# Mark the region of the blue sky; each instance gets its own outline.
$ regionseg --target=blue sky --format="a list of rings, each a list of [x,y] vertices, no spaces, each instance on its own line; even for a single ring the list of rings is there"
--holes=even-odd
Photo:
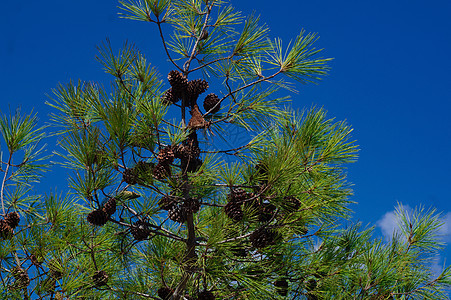
[[[451,160],[449,153],[451,142],[451,86],[450,82],[451,60],[451,2],[443,0],[422,1],[418,0],[376,1],[303,1],[287,0],[276,3],[268,0],[253,1],[234,1],[233,5],[246,14],[256,11],[271,29],[271,37],[280,37],[286,42],[295,37],[303,27],[307,32],[317,32],[320,37],[316,46],[326,49],[323,55],[334,58],[330,75],[317,85],[298,86],[299,94],[291,94],[294,108],[322,106],[329,111],[329,116],[347,120],[355,129],[353,136],[361,148],[359,161],[349,167],[349,180],[354,183],[355,219],[364,223],[379,224],[379,233],[384,233],[391,223],[390,213],[398,201],[412,208],[419,205],[432,206],[443,212],[446,222],[442,232],[451,243]],[[0,110],[5,112],[18,106],[27,112],[34,108],[44,123],[51,109],[44,104],[46,97],[57,84],[79,79],[106,83],[109,79],[95,59],[96,47],[108,37],[117,48],[126,40],[136,44],[163,75],[171,68],[166,62],[154,27],[145,23],[117,18],[117,1],[105,0],[32,1],[31,0],[3,2],[0,23],[0,85],[1,89]],[[451,250],[449,246],[442,258],[451,261]]]

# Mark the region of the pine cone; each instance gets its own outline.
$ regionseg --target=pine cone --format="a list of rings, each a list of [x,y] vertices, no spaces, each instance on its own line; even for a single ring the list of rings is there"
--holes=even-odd
[[[93,225],[100,226],[101,226],[105,225],[108,220],[109,217],[107,213],[103,210],[99,209],[100,210],[95,210],[91,212],[87,215],[87,221]]]
[[[11,238],[14,233],[12,228],[11,228],[5,220],[0,220],[0,238],[4,240]]]
[[[275,286],[278,293],[279,294],[282,296],[286,296],[288,293],[288,283],[286,279],[282,278],[280,278],[274,282],[274,286]]]
[[[264,203],[260,206],[259,213],[259,218],[258,218],[260,222],[267,222],[271,219],[276,208],[275,206],[269,203]]]
[[[188,86],[189,100],[188,104],[190,107],[194,107],[196,105],[199,95],[205,92],[208,88],[208,82],[202,79],[195,79],[197,80],[192,80],[188,82]]]
[[[131,229],[131,233],[133,236],[135,240],[140,241],[147,239],[147,238],[150,234],[150,231],[145,223],[141,221],[137,221],[133,227]]]
[[[163,104],[168,105],[170,105],[176,103],[181,99],[179,98],[177,98],[172,89],[173,88],[169,88],[164,94],[162,98],[162,100]]]
[[[266,227],[265,227],[255,230],[250,236],[250,240],[252,244],[253,247],[259,249],[264,248],[267,246],[275,244],[277,236],[277,233],[273,230]]]
[[[124,170],[123,175],[123,181],[127,183],[128,184],[133,185],[137,184],[137,177],[135,173],[133,168],[128,168]]]
[[[50,276],[55,279],[58,280],[60,280],[62,277],[62,272],[60,270],[54,269],[50,269],[49,272]]]
[[[174,153],[175,157],[180,159],[182,172],[193,172],[197,171],[202,164],[202,160],[199,159],[200,151],[199,144],[197,139],[197,135],[195,131],[194,131],[189,134],[186,140],[184,140],[182,144],[174,147]]]
[[[286,205],[288,209],[295,211],[296,211],[300,208],[301,204],[301,203],[298,199],[293,196],[286,196],[284,197],[285,205]]]
[[[5,220],[8,225],[13,229],[19,224],[20,218],[19,214],[16,212],[10,212],[5,216]]]
[[[173,162],[175,154],[174,156],[173,146],[167,146],[163,148],[162,148],[158,154],[157,158],[159,162],[159,164],[170,164]]]
[[[185,208],[178,205],[175,205],[168,210],[168,215],[170,219],[176,222],[180,223],[184,223],[186,220],[186,216],[187,214]]]
[[[220,104],[218,104],[220,100],[218,96],[216,94],[212,93],[208,95],[207,95],[203,103],[204,110],[207,112],[212,111],[209,113],[213,114],[219,111],[220,109]]]
[[[93,282],[96,287],[101,287],[107,285],[109,275],[108,277],[108,274],[106,272],[102,270],[103,271],[96,271],[94,275],[92,277]]]
[[[164,195],[158,202],[159,208],[166,211],[170,209],[175,205],[177,205],[177,202],[171,197],[167,195]]]
[[[188,198],[188,199],[184,201],[183,206],[186,212],[189,213],[196,213],[199,211],[200,207],[200,203],[199,199],[195,198]]]
[[[174,70],[169,72],[168,76],[168,80],[170,84],[172,87],[172,91],[175,95],[176,97],[181,95],[186,94],[188,87],[188,81],[186,77],[178,71]]]
[[[167,287],[162,287],[158,289],[157,293],[158,295],[161,299],[165,300],[169,299],[172,295],[173,294],[173,290]]]
[[[252,194],[247,192],[241,188],[239,188],[232,190],[233,191],[229,194],[229,198],[231,202],[234,202],[242,204],[243,203],[248,199],[252,198],[253,196]]]
[[[234,202],[230,201],[225,205],[224,210],[227,216],[231,219],[237,222],[241,221],[243,218],[243,212],[241,206],[241,204]]]
[[[30,284],[30,280],[28,275],[26,271],[21,268],[17,267],[11,271],[13,276],[15,279],[15,287],[21,289],[25,288]]]
[[[201,292],[198,295],[197,300],[214,300],[216,299],[214,295],[211,291],[207,291],[205,290]]]
[[[153,174],[156,179],[161,180],[165,179],[166,178],[171,175],[171,169],[169,165],[163,164],[158,163],[153,170]]]
[[[200,151],[198,139],[196,131],[192,131],[188,136],[186,140],[183,141],[182,145],[185,146],[184,150],[184,154],[186,154],[188,158],[189,157],[197,157],[200,155]]]
[[[209,86],[208,82],[202,79],[196,79],[188,82],[189,92],[193,95],[197,95],[196,97],[197,99],[197,96],[203,93],[207,90]]]
[[[109,216],[113,215],[116,211],[116,199],[112,198],[111,198],[104,204],[103,209],[108,216]]]

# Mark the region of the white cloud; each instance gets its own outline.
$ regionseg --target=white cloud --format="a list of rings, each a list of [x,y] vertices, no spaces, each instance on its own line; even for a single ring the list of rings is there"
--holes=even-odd
[[[438,232],[438,234],[442,239],[445,242],[451,242],[451,212],[446,213],[441,219],[443,223]]]
[[[389,241],[392,239],[394,233],[396,232],[400,233],[400,226],[399,228],[400,220],[396,214],[395,209],[384,214],[375,224],[380,228],[383,235],[386,240]],[[443,242],[447,243],[451,242],[451,212],[442,215],[441,220],[443,224],[439,229],[437,233],[439,237]],[[430,268],[432,275],[436,277],[442,272],[443,268],[443,257],[439,255],[431,261]],[[410,216],[413,211],[412,208],[407,205],[403,205],[403,209],[407,211]]]
[[[401,233],[400,229],[399,228],[400,220],[398,216],[396,214],[395,210],[385,213],[382,217],[382,218],[377,221],[376,224],[381,230],[383,235],[386,240],[391,240],[395,232],[400,233]],[[403,205],[403,209],[407,211],[409,214],[413,211],[411,207],[407,205]]]
[[[383,235],[386,240],[391,240],[393,236],[394,232],[401,232],[399,228],[400,220],[397,216],[395,210],[391,210],[384,214],[375,224],[380,228]],[[437,233],[441,240],[447,243],[451,242],[451,212],[442,215],[441,220],[443,224],[439,229]],[[408,205],[402,205],[403,209],[408,212],[410,216],[414,210]]]
[[[431,271],[433,277],[437,277],[440,275],[443,270],[443,259],[441,256],[437,256],[431,263],[430,267]]]

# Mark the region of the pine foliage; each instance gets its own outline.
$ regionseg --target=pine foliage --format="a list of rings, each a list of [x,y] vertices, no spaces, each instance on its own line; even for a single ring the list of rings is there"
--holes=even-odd
[[[444,299],[451,280],[451,268],[445,268],[441,274],[432,274],[431,262],[442,246],[437,235],[441,222],[439,213],[419,209],[411,213],[399,207],[400,231],[388,242],[373,238],[373,229],[357,225],[341,226],[350,219],[351,184],[346,180],[346,165],[356,160],[358,151],[350,125],[327,118],[325,110],[312,107],[300,113],[283,107],[287,100],[282,91],[293,91],[295,83],[317,82],[327,72],[330,59],[321,57],[321,50],[315,48],[316,34],[302,32],[286,47],[279,38],[270,39],[268,27],[255,15],[244,17],[224,0],[119,0],[122,18],[152,23],[160,35],[163,50],[172,69],[167,76],[159,74],[147,61],[144,54],[129,43],[116,52],[108,41],[99,47],[98,61],[112,78],[111,86],[81,81],[57,86],[48,104],[55,109],[52,119],[59,138],[61,163],[69,172],[70,195],[36,195],[30,190],[46,168],[43,150],[38,147],[44,128],[37,128],[35,115],[23,117],[18,113],[0,118],[0,128],[6,148],[2,154],[0,242],[0,298],[6,299],[331,299]],[[237,129],[245,133],[245,137],[235,139],[229,134]]]

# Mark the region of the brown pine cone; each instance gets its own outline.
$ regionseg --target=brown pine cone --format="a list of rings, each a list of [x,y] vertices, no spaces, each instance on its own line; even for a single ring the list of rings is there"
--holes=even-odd
[[[141,221],[137,221],[132,227],[131,229],[131,233],[133,236],[135,240],[140,241],[147,239],[147,238],[150,234],[150,231],[145,223]]]
[[[116,199],[112,198],[111,198],[104,204],[103,209],[108,216],[109,216],[113,215],[116,211]]]
[[[298,199],[293,196],[285,196],[284,198],[285,206],[290,210],[296,211],[300,208],[301,204],[301,203]]]
[[[181,206],[177,205],[175,205],[168,210],[168,217],[172,220],[179,223],[184,223],[186,220],[187,214],[185,208]]]
[[[194,97],[196,97],[203,93],[207,90],[209,86],[208,82],[202,79],[196,79],[188,82],[188,84],[189,92],[193,95],[197,95]]]
[[[216,299],[214,295],[211,291],[207,291],[205,290],[201,292],[198,295],[197,299],[200,300],[214,300]]]
[[[166,178],[171,175],[171,169],[169,165],[163,164],[158,163],[153,170],[153,174],[156,179],[161,180],[165,179]]]
[[[234,202],[229,202],[225,205],[224,210],[225,212],[228,217],[233,220],[237,222],[241,221],[243,218],[243,212],[241,206],[241,204]]]
[[[108,275],[105,271],[101,270],[102,271],[96,271],[94,275],[92,277],[93,282],[96,287],[101,287],[107,285],[108,280],[109,276]]]
[[[62,277],[62,272],[60,270],[56,270],[50,269],[49,272],[50,276],[55,279],[58,280],[60,280]]]
[[[0,219],[0,238],[4,240],[8,239],[12,237],[14,233],[12,228],[10,227],[6,221],[2,219],[1,221]]]
[[[30,284],[30,280],[28,275],[26,271],[21,268],[17,267],[15,267],[12,271],[11,269],[12,274],[15,279],[14,287],[15,285],[15,287],[20,289],[25,288]]]
[[[187,103],[192,109],[196,104],[197,106],[197,100],[200,94],[204,93],[208,88],[208,82],[202,79],[195,79],[197,80],[192,80],[188,82],[188,103]]]
[[[237,188],[232,190],[228,197],[230,202],[234,202],[242,204],[243,203],[248,199],[252,198],[253,196],[252,194],[245,191],[245,190],[241,188]]]
[[[137,184],[138,180],[138,178],[135,173],[133,168],[128,168],[124,170],[123,175],[123,181],[127,183],[128,184],[133,185]]]
[[[185,151],[189,157],[197,157],[200,155],[200,151],[198,139],[196,131],[192,131],[188,136],[182,143],[183,146],[185,146]]]
[[[173,88],[169,88],[164,94],[162,98],[162,101],[164,105],[170,105],[176,103],[181,99],[179,98],[177,98],[172,89]]]
[[[177,70],[173,70],[169,72],[168,76],[168,80],[172,88],[173,93],[177,96],[186,94],[188,89],[188,81],[186,77],[178,71]]]
[[[107,213],[103,210],[99,209],[100,210],[95,210],[91,212],[87,215],[87,221],[93,225],[100,226],[101,226],[105,225],[108,220],[109,217]]]
[[[170,164],[173,162],[175,154],[174,156],[173,146],[167,146],[163,148],[162,148],[158,154],[157,158],[159,162],[159,164]]]
[[[267,222],[271,219],[276,208],[275,206],[269,203],[264,203],[260,206],[259,211],[259,216],[258,218],[260,222]]]
[[[5,216],[5,220],[8,225],[13,229],[19,224],[20,218],[19,214],[16,212],[10,212]]]
[[[193,198],[189,198],[184,201],[183,206],[184,207],[186,212],[189,213],[196,213],[199,211],[200,207],[200,203],[199,199]]]
[[[250,240],[252,244],[253,247],[259,249],[264,248],[267,246],[275,244],[277,237],[277,233],[273,230],[266,227],[265,227],[255,230],[250,236]]]
[[[219,103],[220,99],[219,98],[216,94],[212,93],[208,95],[207,95],[205,99],[204,98],[203,106],[205,111],[208,112],[210,111],[211,114],[217,113],[220,109],[220,105]]]

